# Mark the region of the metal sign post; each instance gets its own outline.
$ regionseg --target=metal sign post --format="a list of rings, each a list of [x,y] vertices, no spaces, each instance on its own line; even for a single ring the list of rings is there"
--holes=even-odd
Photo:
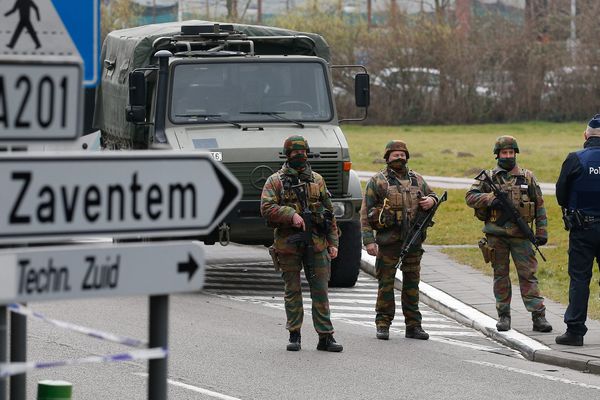
[[[5,363],[7,360],[7,309],[5,305],[0,305],[0,363]],[[0,400],[6,400],[6,383],[7,379],[0,378]]]
[[[10,322],[10,362],[26,362],[26,343],[27,321],[26,317],[15,313],[11,313]],[[26,400],[26,375],[24,374],[12,376],[10,379],[10,399],[19,400]]]

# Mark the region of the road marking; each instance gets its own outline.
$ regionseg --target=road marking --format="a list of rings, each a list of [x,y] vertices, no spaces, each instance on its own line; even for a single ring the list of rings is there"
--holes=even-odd
[[[205,292],[234,301],[255,303],[278,310],[284,310],[283,281],[279,273],[272,271],[268,262],[261,267],[252,262],[241,264],[220,264],[215,267],[209,262],[207,266]],[[361,273],[356,286],[352,288],[329,288],[329,300],[332,320],[375,329],[375,308],[378,286],[378,282],[372,277]],[[432,310],[421,302],[420,309],[423,319],[424,327],[436,342],[484,351],[505,351],[480,333]],[[310,315],[312,303],[308,291],[308,284],[302,275],[303,301],[306,314]],[[403,337],[405,332],[403,317],[399,313],[390,330],[393,334]],[[398,306],[402,303],[399,289],[395,293]]]
[[[591,385],[567,379],[525,370],[508,366],[481,361],[471,360],[463,360],[463,361],[474,364],[495,368],[512,372],[519,373],[536,377],[548,380],[572,385],[590,389],[600,390],[600,386]]]
[[[206,389],[176,381],[171,379],[167,379],[167,382],[171,385],[183,388],[212,397],[225,400],[241,400],[241,399],[223,394]],[[135,375],[148,378],[148,373],[132,373]]]

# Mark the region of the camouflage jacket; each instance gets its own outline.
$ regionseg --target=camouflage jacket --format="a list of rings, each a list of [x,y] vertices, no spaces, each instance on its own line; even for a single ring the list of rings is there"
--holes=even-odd
[[[275,228],[274,233],[274,246],[279,254],[296,254],[302,251],[297,244],[288,241],[291,235],[299,233],[300,229],[292,227],[292,218],[295,213],[301,214],[301,205],[294,190],[289,188],[284,188],[284,181],[297,179],[305,184],[308,189],[308,203],[312,214],[313,236],[313,244],[315,252],[319,252],[329,247],[338,247],[338,230],[333,211],[332,203],[323,178],[317,172],[312,172],[309,165],[301,174],[284,164],[282,168],[268,178],[263,188],[261,198],[261,214],[266,220],[268,225]],[[331,213],[331,219],[329,223],[325,222],[326,209]],[[313,190],[309,189],[312,185]]]
[[[430,188],[421,175],[410,169],[404,176],[399,176],[393,170],[386,168],[373,176],[367,183],[363,199],[360,213],[361,217],[362,240],[364,245],[375,243],[385,245],[399,242],[403,240],[408,227],[404,224],[400,225],[396,223],[391,224],[379,225],[379,221],[387,199],[390,186],[394,186],[401,185],[405,187],[411,186],[422,196],[432,196],[437,203],[438,197]],[[414,215],[412,215],[406,220],[409,225]],[[418,208],[415,203],[414,212]]]
[[[521,187],[534,205],[534,211],[531,219],[535,221],[535,235],[542,237],[547,238],[547,220],[542,193],[540,188],[532,172],[526,169],[516,166],[510,171],[506,171],[498,167],[488,172],[494,183],[498,184],[502,187],[503,191],[507,192],[507,187]],[[468,206],[475,209],[477,213],[485,219],[485,223],[483,229],[484,233],[501,236],[522,238],[526,237],[516,224],[511,221],[506,222],[503,227],[496,224],[491,216],[492,211],[489,206],[490,206],[495,197],[489,184],[477,180],[466,194],[465,199]],[[526,188],[521,185],[527,185]]]

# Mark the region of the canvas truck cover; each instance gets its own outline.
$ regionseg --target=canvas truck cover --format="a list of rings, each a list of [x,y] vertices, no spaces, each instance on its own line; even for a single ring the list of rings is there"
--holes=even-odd
[[[148,25],[114,31],[108,34],[103,45],[101,55],[102,68],[101,85],[97,88],[94,118],[94,127],[103,131],[108,138],[121,148],[138,147],[145,147],[148,139],[144,137],[144,129],[127,122],[125,118],[125,108],[128,103],[128,75],[133,69],[149,66],[154,52],[152,45],[158,37],[172,37],[181,33],[181,26],[198,25],[212,25],[217,22],[197,20],[187,21]],[[267,43],[255,43],[255,53],[259,55],[314,55],[330,61],[330,52],[328,44],[323,37],[317,34],[299,32],[285,29],[262,26],[226,23],[233,26],[234,30],[239,31],[250,37],[275,36],[301,36],[293,40],[271,40]]]

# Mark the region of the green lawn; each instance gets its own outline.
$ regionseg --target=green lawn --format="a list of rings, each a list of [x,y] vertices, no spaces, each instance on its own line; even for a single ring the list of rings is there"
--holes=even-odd
[[[522,149],[519,159],[523,166],[533,170],[540,181],[555,182],[566,154],[581,147],[584,124],[557,124],[536,122],[519,124],[427,127],[344,127],[349,142],[354,169],[378,171],[383,165],[372,161],[381,157],[386,142],[394,137],[406,140],[412,155],[408,166],[425,175],[473,177],[480,169],[494,166],[492,150],[494,139],[501,134],[510,134],[516,136]],[[560,209],[554,196],[545,196],[549,225],[549,244],[541,248],[548,261],[544,262],[538,255],[539,266],[538,275],[543,296],[568,304],[568,286],[567,261],[568,233],[563,228]],[[450,245],[475,244],[483,235],[481,231],[483,223],[475,218],[472,210],[466,206],[464,200],[465,190],[448,190],[448,201],[442,205],[435,218],[436,224],[429,230],[427,244]],[[484,263],[479,248],[447,248],[443,251],[457,261],[482,271],[490,276],[490,293],[491,297],[492,273],[490,265]],[[590,318],[600,319],[600,288],[598,284],[600,275],[595,267],[588,310]],[[474,157],[457,157],[458,151],[471,153]],[[519,282],[512,267],[511,275],[513,283]],[[443,189],[434,189],[440,194]]]
[[[411,156],[409,163],[410,167],[424,175],[432,175],[462,177],[474,177],[481,169],[494,167],[493,146],[496,138],[504,134],[515,136],[521,149],[518,160],[523,167],[533,170],[540,182],[555,182],[563,160],[568,152],[581,148],[586,123],[562,123],[531,122],[527,123],[436,126],[366,126],[352,125],[342,126],[349,143],[354,169],[375,171],[381,168],[385,144],[392,139],[406,140]]]

